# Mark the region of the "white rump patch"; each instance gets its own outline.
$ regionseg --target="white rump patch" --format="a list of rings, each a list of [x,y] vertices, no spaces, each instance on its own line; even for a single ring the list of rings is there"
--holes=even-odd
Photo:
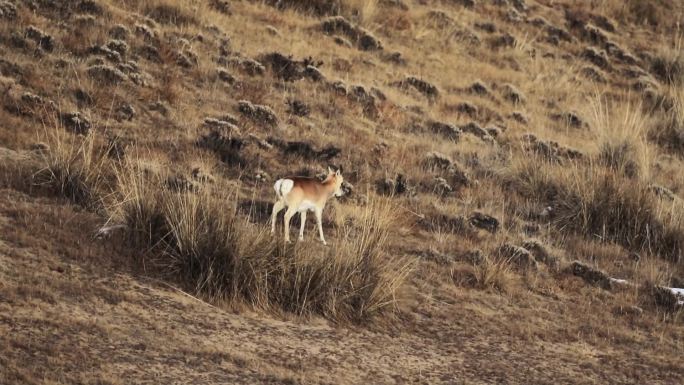
[[[290,179],[280,179],[275,182],[274,187],[276,194],[279,198],[283,198],[284,197],[293,189],[294,185],[294,181]]]

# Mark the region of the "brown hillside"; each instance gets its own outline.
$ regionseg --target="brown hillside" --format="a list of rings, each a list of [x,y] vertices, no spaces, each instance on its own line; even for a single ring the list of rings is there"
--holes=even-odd
[[[174,0],[0,0],[0,384],[248,383],[665,384],[684,383],[684,299],[669,288],[684,288],[684,23],[684,3],[677,1],[466,0],[278,1]],[[275,180],[292,175],[322,177],[328,166],[342,167],[344,197],[330,199],[322,219],[328,247],[321,244],[310,213],[302,242],[284,245],[281,213],[275,237],[269,233]],[[295,241],[300,219],[297,214],[290,227]]]

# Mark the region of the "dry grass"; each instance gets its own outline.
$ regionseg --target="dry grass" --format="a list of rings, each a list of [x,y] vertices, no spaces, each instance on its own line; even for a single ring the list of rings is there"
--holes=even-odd
[[[674,261],[679,260],[684,249],[684,228],[681,206],[663,206],[653,199],[653,194],[644,183],[628,179],[596,165],[586,167],[579,165],[561,168],[551,165],[540,166],[540,161],[530,160],[517,163],[511,170],[512,185],[523,197],[552,207],[552,224],[561,231],[573,232],[608,242],[616,242],[633,250],[652,252]]]
[[[679,154],[684,154],[684,86],[669,86],[666,95],[667,105],[662,105],[662,110],[658,111],[656,116],[651,124],[649,132],[649,137],[659,145],[669,151]]]
[[[94,135],[74,136],[68,133],[61,127],[47,128],[47,150],[40,152],[42,160],[42,167],[33,174],[32,183],[69,199],[75,203],[95,210],[104,206],[103,197],[108,194],[108,181],[111,164],[107,156],[107,150],[99,145]]]
[[[620,109],[616,109],[614,104],[607,101],[599,95],[592,104],[592,125],[597,133],[599,146],[597,159],[599,163],[611,168],[616,173],[632,178],[640,178],[648,181],[653,153],[647,142],[647,122],[640,106],[634,106],[620,102],[616,102]]]
[[[31,180],[77,204],[34,194],[37,189],[22,189],[17,210],[0,200],[0,224],[13,238],[0,240],[0,259],[4,242],[37,249],[36,256],[55,255],[48,264],[36,262],[55,289],[31,290],[26,283],[1,304],[11,321],[0,325],[1,340],[49,342],[51,333],[32,340],[35,328],[19,309],[47,307],[64,318],[64,302],[89,319],[107,303],[96,319],[135,318],[129,330],[101,333],[96,337],[138,345],[137,329],[173,331],[145,340],[148,350],[116,345],[116,351],[130,353],[112,372],[136,365],[137,373],[116,378],[187,380],[180,372],[145,370],[168,362],[203,363],[201,376],[236,372],[273,373],[270,365],[283,361],[287,375],[250,382],[431,382],[528,382],[595,383],[610,378],[617,382],[680,383],[677,342],[682,340],[681,321],[653,304],[654,291],[597,287],[540,258],[537,269],[521,269],[517,260],[480,257],[504,243],[520,247],[534,237],[560,265],[576,259],[643,287],[674,284],[682,277],[683,220],[682,133],[681,40],[674,25],[683,9],[679,1],[595,1],[592,8],[575,1],[528,2],[521,21],[503,2],[427,1],[239,1],[156,0],[151,2],[98,0],[68,3],[42,1],[16,2],[20,17],[0,24],[0,93],[6,96],[0,115],[3,143],[21,163],[38,137],[34,127],[48,115],[40,109],[54,101],[58,113],[78,111],[94,123],[86,138],[58,129]],[[331,202],[324,212],[324,230],[332,245],[326,249],[311,239],[286,247],[266,230],[274,180],[295,173],[315,174],[329,163],[342,164],[354,191],[340,202]],[[62,280],[75,277],[99,288],[105,278],[135,275],[121,266],[123,260],[144,271],[134,278],[149,283],[151,275],[164,281],[151,293],[172,292],[204,309],[203,313],[153,298],[109,305],[108,298],[137,293],[139,288],[112,285],[114,294],[95,294],[82,307],[73,300],[87,288],[59,291]],[[317,67],[325,79],[286,80],[245,64],[274,52]],[[321,31],[322,18],[339,14],[382,41],[383,50],[367,52]],[[235,107],[241,98],[268,107],[278,117],[277,127],[251,120]],[[57,359],[28,367],[14,341],[6,343],[13,365],[41,374],[72,367]],[[26,274],[29,256],[11,256],[12,269],[0,269],[0,291]],[[432,120],[463,127],[473,121],[490,134],[473,129],[449,140],[429,129]],[[87,75],[95,62],[129,71],[109,86]],[[397,85],[409,75],[424,80],[440,90],[436,99]],[[178,353],[178,344],[193,344],[199,339],[215,342],[216,355]],[[109,240],[93,240],[92,233],[108,219],[127,228]],[[25,33],[30,24],[52,36],[55,49],[45,52]],[[608,64],[599,69],[580,54],[589,44],[606,51]],[[320,334],[320,327],[349,321],[364,327],[362,332]],[[376,187],[399,176],[407,185],[383,198],[376,197]],[[298,148],[340,148],[334,158],[288,150],[280,141]],[[128,44],[120,60],[101,48],[117,35]],[[440,152],[453,161],[452,167],[425,167],[429,152]],[[65,254],[72,262],[99,277],[60,273]],[[252,348],[255,364],[234,362],[225,352]],[[584,22],[602,29],[610,43],[593,42]],[[44,204],[59,205],[75,219],[46,215]],[[491,215],[499,222],[495,229],[472,219],[475,212]],[[121,144],[111,162],[104,154],[110,139]],[[493,347],[508,346],[505,360],[485,353]],[[134,256],[132,261],[100,252],[112,248]],[[306,106],[306,117],[291,113],[292,100]],[[198,140],[212,132],[213,145],[197,146]],[[571,36],[554,42],[554,27]],[[225,325],[246,317],[252,320],[230,328]],[[75,340],[83,333],[60,326]],[[532,147],[529,133],[547,148]],[[516,101],[507,85],[525,96]],[[16,171],[1,166],[7,180]],[[58,352],[91,352],[79,347]],[[26,91],[43,98],[22,98]],[[318,322],[317,315],[339,322]]]
[[[222,194],[205,190],[195,193],[179,193],[165,190],[161,181],[147,180],[136,165],[117,172],[122,199],[114,208],[112,220],[126,224],[129,241],[153,251],[154,261],[164,272],[190,286],[195,293],[217,300],[229,299],[246,302],[258,308],[280,310],[302,315],[318,314],[334,320],[366,321],[379,314],[396,309],[396,293],[410,270],[410,263],[387,254],[386,245],[393,231],[392,220],[393,205],[387,200],[374,199],[353,215],[346,218],[337,230],[335,245],[328,248],[307,242],[285,246],[280,238],[271,236],[268,226],[252,223],[238,214],[238,190]]]

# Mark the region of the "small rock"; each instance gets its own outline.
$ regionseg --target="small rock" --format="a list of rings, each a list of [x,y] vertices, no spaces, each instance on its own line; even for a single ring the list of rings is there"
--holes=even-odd
[[[209,3],[210,7],[217,11],[218,12],[227,15],[232,15],[230,2],[226,0],[210,0]]]
[[[522,12],[526,12],[528,9],[525,0],[509,0],[509,1],[514,8],[518,11]]]
[[[151,41],[156,39],[156,32],[147,26],[143,24],[136,24],[135,27],[135,31],[137,35],[141,36],[146,40]]]
[[[339,45],[342,46],[350,48],[354,47],[353,46],[351,42],[343,37],[339,36],[334,36],[333,39],[334,42]]]
[[[473,24],[475,28],[486,32],[489,33],[494,33],[498,30],[495,24],[491,22],[477,22]]]
[[[503,84],[501,91],[502,95],[505,99],[514,104],[524,104],[526,100],[525,95],[514,86],[510,84]]]
[[[288,113],[298,116],[302,117],[310,115],[310,107],[305,103],[301,101],[297,100],[288,100],[287,102],[288,108]]]
[[[429,130],[446,138],[453,141],[457,141],[461,138],[462,133],[461,129],[452,124],[435,121],[430,121],[428,125]]]
[[[533,270],[537,270],[538,268],[536,261],[529,251],[522,247],[521,247],[506,243],[502,245],[497,249],[497,253],[502,257],[507,259],[515,266],[520,269],[526,270],[529,269]]]
[[[234,122],[227,120],[218,119],[209,117],[204,119],[203,124],[205,127],[222,132],[222,134],[227,134],[232,135],[241,132]]]
[[[36,42],[37,46],[45,51],[50,52],[54,49],[54,39],[49,35],[40,30],[33,26],[29,26],[26,30],[25,34],[27,38],[28,38]]]
[[[160,101],[155,101],[148,106],[149,110],[159,112],[161,115],[166,116],[169,114],[169,107],[164,102]]]
[[[432,182],[432,191],[437,194],[443,196],[445,196],[449,194],[453,191],[453,189],[449,184],[446,179],[445,179],[441,177],[435,177]]]
[[[467,124],[460,127],[462,132],[471,134],[487,142],[492,142],[493,140],[486,130],[483,129],[477,122],[471,122]]]
[[[116,110],[116,119],[120,121],[123,120],[131,121],[136,114],[136,111],[134,107],[128,103],[122,103]]]
[[[40,153],[46,152],[48,151],[50,147],[46,143],[40,142],[30,145],[29,149],[32,151]]]
[[[403,87],[411,86],[424,95],[429,98],[435,98],[439,96],[439,92],[438,88],[434,85],[426,81],[421,79],[414,76],[409,76],[398,84]]]
[[[595,47],[588,47],[582,52],[581,57],[589,61],[600,68],[604,69],[609,66],[608,56],[607,58],[606,52]]]
[[[409,186],[407,180],[402,174],[398,174],[395,179],[388,178],[380,181],[378,184],[378,193],[385,195],[401,195],[406,194],[411,195],[415,194],[415,189]]]
[[[479,95],[489,95],[490,93],[489,89],[483,82],[478,80],[473,83],[470,87],[467,88],[468,92]]]
[[[215,182],[215,178],[210,174],[204,171],[199,167],[195,167],[191,172],[191,175],[193,179],[201,183],[213,183]]]
[[[504,47],[508,48],[516,46],[517,41],[515,37],[509,33],[503,33],[498,36],[493,37],[489,39],[489,43],[491,47],[496,48],[500,48]]]
[[[551,116],[554,120],[563,122],[567,125],[574,128],[583,128],[586,124],[580,116],[574,112],[562,112],[564,113],[554,114]]]
[[[467,262],[475,266],[477,266],[481,265],[485,262],[486,258],[485,254],[479,249],[474,249],[476,250],[471,250],[463,254],[464,255],[460,258]]]
[[[545,32],[547,37],[547,41],[555,45],[558,45],[560,41],[572,42],[572,36],[567,30],[551,25],[545,26]]]
[[[123,56],[128,52],[129,48],[128,44],[125,41],[117,39],[111,39],[106,45],[107,48],[118,53],[122,56]]]
[[[570,270],[573,275],[578,276],[582,278],[587,282],[594,285],[598,285],[605,289],[612,289],[612,283],[609,276],[605,273],[597,269],[595,269],[579,261],[575,261],[570,265]]]
[[[248,118],[257,123],[262,124],[269,126],[274,127],[278,125],[278,119],[274,111],[270,107],[262,105],[252,104],[251,102],[244,100],[238,101],[238,111]]]
[[[175,175],[167,178],[166,182],[166,186],[173,191],[178,192],[196,192],[199,190],[199,186],[194,182],[181,175]]]
[[[117,24],[109,30],[109,36],[115,39],[123,40],[127,39],[130,35],[130,30],[125,26],[121,24]]]
[[[597,27],[591,24],[586,24],[582,31],[582,37],[586,40],[590,41],[591,43],[596,45],[601,46],[605,45],[609,38]]]
[[[509,115],[510,118],[521,124],[526,125],[529,123],[529,120],[525,114],[519,111],[514,111],[513,113]]]
[[[227,83],[231,84],[235,83],[236,80],[234,76],[229,73],[227,69],[221,67],[217,69],[217,74],[219,79]]]
[[[321,22],[321,27],[324,32],[330,34],[342,34],[357,46],[358,49],[366,51],[382,50],[382,45],[380,41],[369,32],[364,29],[353,24],[343,17],[341,16],[333,16],[326,19]]]
[[[499,127],[495,126],[488,126],[490,127],[486,127],[485,130],[489,136],[493,137],[491,138],[496,138],[500,136],[501,135],[503,130]]]
[[[483,229],[493,234],[494,234],[499,230],[500,226],[498,219],[486,214],[481,212],[475,211],[470,216],[467,221],[473,226],[477,228]]]
[[[401,52],[392,52],[382,56],[382,59],[387,62],[402,66],[407,64],[406,60],[403,56]]]
[[[8,1],[0,1],[0,19],[12,20],[16,18],[17,16],[17,10],[16,6],[12,3]]]
[[[452,2],[462,6],[466,8],[471,8],[475,6],[475,0],[453,0]]]
[[[523,242],[522,246],[526,249],[531,252],[534,257],[536,261],[544,264],[555,269],[556,269],[560,266],[557,258],[551,255],[547,250],[542,243],[537,240],[528,240]]]
[[[581,69],[580,72],[584,77],[595,82],[600,83],[605,83],[606,81],[606,77],[598,70],[590,66],[586,66]]]
[[[265,71],[265,66],[261,63],[253,59],[247,58],[232,58],[229,62],[233,65],[239,68],[248,75],[252,76],[263,75]]]
[[[678,196],[673,192],[669,189],[663,186],[656,184],[650,184],[649,189],[655,193],[659,198],[668,200],[669,201],[674,201],[678,199]]]
[[[447,156],[441,153],[433,151],[426,154],[424,162],[424,165],[429,168],[435,168],[439,169],[446,170],[453,167],[453,161]]]
[[[96,65],[88,68],[87,71],[88,75],[95,80],[105,84],[111,85],[120,83],[124,81],[126,77],[124,73],[117,69],[106,65]]]
[[[90,121],[86,118],[79,112],[71,112],[69,113],[65,113],[61,115],[61,120],[65,127],[73,132],[77,134],[86,135],[89,131],[91,127]]]
[[[523,15],[522,15],[516,10],[512,8],[507,11],[505,15],[505,19],[509,22],[514,23],[519,23],[523,21]]]
[[[466,102],[461,102],[455,106],[455,110],[460,113],[465,114],[471,117],[475,117],[477,115],[478,111],[478,110],[477,106],[473,105],[472,103]]]
[[[325,77],[320,71],[317,67],[311,65],[307,65],[304,70],[303,73],[304,77],[316,82],[325,80]]]
[[[454,258],[451,256],[441,252],[431,247],[426,250],[421,250],[417,253],[421,258],[425,260],[434,262],[440,265],[447,266],[452,263]]]
[[[648,284],[643,287],[639,290],[646,295],[657,307],[669,312],[676,312],[684,307],[683,303],[684,299],[676,294],[669,288]]]

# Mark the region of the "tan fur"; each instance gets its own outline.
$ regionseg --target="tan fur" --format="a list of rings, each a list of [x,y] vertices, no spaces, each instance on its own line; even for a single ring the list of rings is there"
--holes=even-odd
[[[328,168],[328,175],[324,181],[320,181],[314,178],[304,177],[294,177],[284,178],[277,181],[274,187],[276,191],[277,200],[274,204],[272,215],[272,228],[271,232],[275,234],[275,227],[277,214],[284,208],[287,208],[284,220],[285,241],[289,243],[289,223],[292,217],[296,212],[300,212],[301,220],[299,239],[303,240],[303,232],[305,225],[307,211],[314,211],[316,217],[320,238],[323,243],[327,244],[323,235],[322,226],[322,212],[328,199],[334,195],[339,197],[343,194],[341,188],[343,182],[343,178],[339,171],[333,171]],[[288,191],[283,191],[285,187],[290,186],[288,181],[293,181],[292,188]]]

